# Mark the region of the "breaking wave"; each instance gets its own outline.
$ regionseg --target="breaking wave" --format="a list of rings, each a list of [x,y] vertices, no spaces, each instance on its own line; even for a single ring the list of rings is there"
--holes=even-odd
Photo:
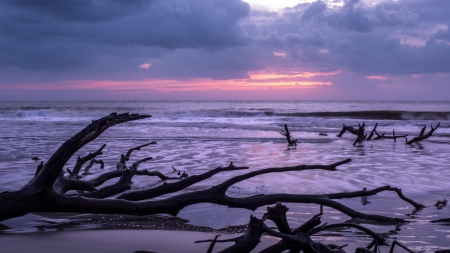
[[[224,110],[216,111],[212,110],[210,111],[194,112],[190,114],[182,113],[184,114],[172,113],[158,116],[175,116],[193,117],[234,118],[257,117],[310,117],[333,118],[367,119],[382,120],[450,120],[450,112],[428,111],[423,112],[415,111],[390,111],[386,110],[374,111],[362,111],[318,112],[292,112],[292,113],[268,111],[252,112],[254,111],[222,111]]]

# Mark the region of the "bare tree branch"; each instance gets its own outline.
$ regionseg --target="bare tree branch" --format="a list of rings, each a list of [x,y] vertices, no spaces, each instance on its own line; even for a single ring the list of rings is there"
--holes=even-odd
[[[132,152],[138,150],[139,150],[144,147],[155,144],[158,144],[154,141],[151,142],[140,146],[138,146],[134,148],[129,149],[124,157],[125,157],[125,161],[128,161],[130,157]]]
[[[89,171],[95,163],[98,163],[102,166],[99,168],[103,169],[104,168],[104,164],[103,160],[98,160],[94,158],[92,158],[88,166],[87,165],[82,175],[87,175],[92,174]]]
[[[355,129],[355,128],[351,126],[347,126],[344,124],[343,123],[343,127],[339,134],[338,133],[337,137],[342,137],[343,134],[347,131],[355,135],[358,135],[358,129]]]
[[[280,135],[281,133],[284,137],[285,136],[289,146],[297,146],[297,140],[292,140],[292,138],[289,130],[287,124],[284,125],[285,131],[280,131]]]
[[[88,161],[95,158],[97,156],[103,154],[102,151],[106,146],[106,144],[103,144],[100,149],[83,157],[78,156],[77,161],[72,171],[73,174],[78,175],[83,165]]]
[[[423,140],[427,139],[432,136],[432,135],[436,129],[440,127],[440,121],[437,126],[434,129],[432,125],[431,124],[431,129],[425,136],[424,133],[426,126],[423,127],[419,135],[420,136],[415,137],[411,140],[409,142],[406,138],[406,144],[412,144],[416,142],[419,142]]]
[[[76,152],[82,147],[93,140],[110,127],[120,123],[142,119],[152,117],[149,115],[143,115],[126,113],[122,114],[112,113],[110,115],[94,121],[84,129],[61,145],[59,149],[51,156],[40,172],[31,182],[24,186],[21,190],[24,193],[28,193],[32,194],[45,188],[47,189],[51,189],[53,184],[58,176],[63,167],[72,156]]]
[[[181,181],[172,183],[165,183],[157,187],[146,190],[141,191],[137,191],[124,194],[118,197],[118,199],[134,200],[135,201],[149,199],[169,193],[179,191],[183,189],[196,183],[211,177],[216,174],[220,172],[238,170],[248,169],[248,167],[235,167],[231,161],[229,166],[223,168],[219,167],[199,175],[190,176]]]

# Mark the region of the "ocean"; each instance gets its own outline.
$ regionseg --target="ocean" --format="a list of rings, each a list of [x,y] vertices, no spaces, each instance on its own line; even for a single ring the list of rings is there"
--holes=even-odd
[[[172,166],[191,175],[199,174],[219,166],[227,166],[231,161],[237,166],[249,166],[250,170],[306,164],[329,164],[348,158],[352,159],[351,163],[340,166],[337,171],[312,171],[274,173],[255,177],[231,187],[227,193],[233,196],[246,196],[275,193],[305,193],[314,194],[352,191],[389,185],[403,189],[404,195],[429,207],[414,213],[414,208],[391,192],[384,192],[368,198],[369,204],[363,205],[360,199],[340,200],[344,204],[361,211],[405,218],[412,222],[395,229],[395,225],[384,225],[355,221],[401,242],[417,250],[430,250],[450,245],[450,224],[431,224],[430,220],[450,217],[450,206],[439,209],[433,206],[437,200],[450,199],[450,102],[326,101],[83,101],[61,102],[4,102],[0,103],[0,138],[3,144],[0,148],[0,191],[17,190],[31,179],[39,162],[30,158],[36,156],[45,161],[66,140],[88,125],[93,120],[108,115],[112,112],[150,114],[151,118],[114,126],[79,151],[65,167],[72,168],[78,155],[83,156],[98,149],[103,143],[107,144],[100,159],[105,161],[104,171],[114,170],[121,154],[131,148],[155,140],[158,145],[151,145],[133,153],[131,160],[150,156],[154,159],[140,165],[140,169],[156,170],[168,175],[173,175]],[[193,225],[217,229],[245,224],[250,214],[260,216],[266,211],[263,207],[254,212],[240,209],[232,209],[206,203],[187,207],[178,215]],[[377,133],[408,135],[408,139],[417,136],[423,126],[440,125],[432,137],[414,145],[406,145],[404,137],[395,141],[387,139],[366,141],[353,147],[355,136],[347,132],[342,138],[336,136],[344,124],[356,127],[365,122],[367,134],[378,123]],[[45,214],[33,214],[21,219],[1,222],[0,233],[27,233],[45,230],[52,231],[52,224],[74,222],[70,218],[59,220]],[[287,216],[292,226],[299,225],[318,212],[318,205],[284,203],[291,209]],[[206,189],[244,171],[222,173],[190,187],[184,191]],[[132,190],[146,189],[162,183],[158,178],[134,176]],[[347,221],[349,217],[326,207],[323,221],[331,223]],[[286,140],[279,132],[284,129],[284,124],[288,125],[293,138],[298,140],[297,147],[288,147]],[[331,235],[327,240],[346,240],[355,231],[343,230]],[[94,222],[88,226],[68,226],[64,229],[87,229],[102,226]],[[93,166],[91,178],[103,172],[98,166]],[[366,240],[358,234],[358,240]]]

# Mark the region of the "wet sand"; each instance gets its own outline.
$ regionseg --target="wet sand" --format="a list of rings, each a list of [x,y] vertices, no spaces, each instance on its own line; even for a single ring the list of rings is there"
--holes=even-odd
[[[97,253],[101,252],[118,253],[133,252],[139,250],[151,251],[155,252],[164,253],[206,252],[210,243],[193,243],[197,240],[213,239],[215,235],[222,234],[221,238],[231,238],[238,235],[230,234],[195,232],[163,230],[95,230],[93,231],[76,231],[31,233],[27,234],[10,234],[0,236],[1,252],[22,252],[45,253],[51,252],[80,253]],[[256,252],[279,241],[275,238],[265,237],[258,246]],[[231,243],[222,243],[215,246],[215,252],[233,244]]]
[[[239,234],[211,233],[187,231],[159,230],[92,230],[88,231],[41,232],[34,233],[20,234],[7,234],[0,236],[0,246],[1,252],[16,252],[49,253],[53,252],[76,253],[100,253],[104,252],[113,253],[131,253],[139,250],[151,252],[166,253],[206,253],[210,243],[193,243],[197,240],[213,239],[215,235],[221,235],[220,239],[232,238],[241,235]],[[260,244],[251,252],[258,252],[271,245],[279,241],[279,239],[267,236],[262,236]],[[350,244],[344,249],[348,252],[354,252],[356,248],[362,246],[351,242],[349,238],[338,238],[340,244]],[[213,252],[218,252],[234,243],[217,243]],[[320,240],[325,243],[336,243],[332,238],[324,239]],[[402,253],[406,251],[396,246],[395,253]],[[380,251],[384,253],[389,251],[389,247],[383,246]]]

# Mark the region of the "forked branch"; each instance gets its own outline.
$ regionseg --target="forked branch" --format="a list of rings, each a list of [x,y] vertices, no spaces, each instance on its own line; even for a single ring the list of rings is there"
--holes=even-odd
[[[95,158],[96,157],[103,154],[102,152],[103,150],[106,146],[106,144],[103,144],[100,149],[83,157],[78,156],[77,161],[72,171],[72,174],[77,175],[78,175],[83,165],[88,161]],[[92,165],[91,164],[89,168],[92,167],[93,163]]]
[[[416,142],[420,142],[421,141],[429,138],[430,137],[431,137],[435,130],[439,128],[440,126],[440,121],[437,126],[434,129],[432,125],[431,124],[431,129],[428,133],[424,135],[424,134],[426,127],[425,125],[421,130],[420,134],[416,137],[415,137],[411,140],[408,141],[406,138],[406,144],[412,144]]]
[[[358,135],[358,129],[355,129],[355,128],[351,126],[346,126],[344,123],[343,126],[340,132],[337,136],[338,137],[342,137],[343,134],[347,131],[355,135]]]
[[[149,115],[143,115],[126,113],[122,114],[113,113],[109,115],[93,122],[81,131],[61,145],[59,149],[54,153],[43,167],[39,174],[29,183],[22,188],[22,192],[31,194],[44,189],[51,189],[53,184],[66,163],[73,155],[76,152],[82,147],[93,140],[110,127],[117,124],[152,117]]]
[[[154,141],[152,141],[152,142],[144,144],[145,145],[141,145],[134,148],[129,149],[125,155],[124,157],[125,161],[128,161],[130,157],[132,152],[138,150],[139,150],[144,147],[155,144],[158,144]]]
[[[287,124],[284,125],[285,131],[280,131],[280,135],[281,133],[284,137],[285,136],[289,146],[297,146],[297,140],[293,140],[292,138],[289,130]]]

